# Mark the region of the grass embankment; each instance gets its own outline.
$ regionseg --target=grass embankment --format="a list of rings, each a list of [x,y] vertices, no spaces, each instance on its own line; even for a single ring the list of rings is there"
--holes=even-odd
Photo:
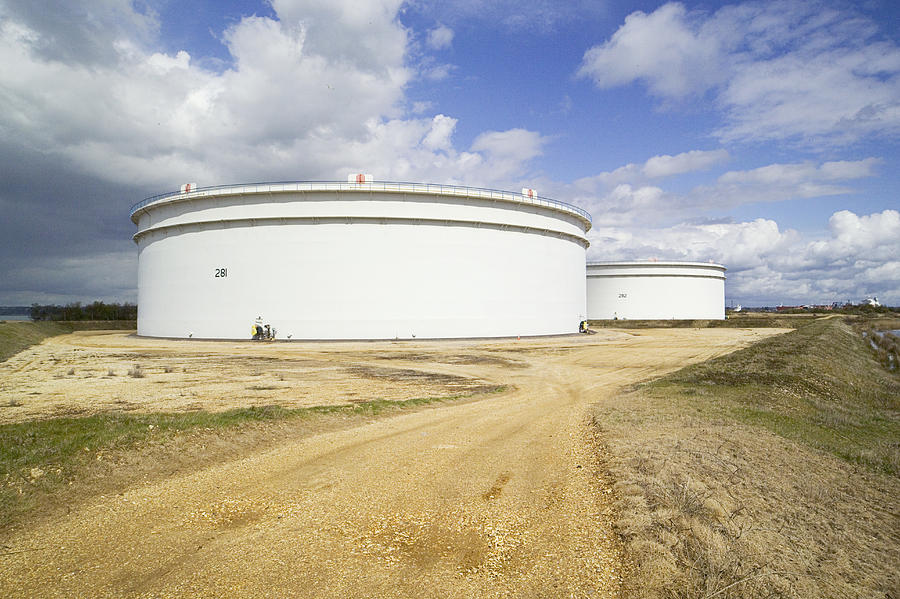
[[[609,320],[589,320],[589,326],[593,328],[610,328],[633,329],[662,328],[796,328],[818,317],[816,314],[795,314],[747,313],[738,313],[721,320],[681,320],[675,319],[653,320],[631,320],[627,319]]]
[[[837,318],[814,320],[795,330],[718,359],[692,366],[640,387],[596,408],[595,421],[607,446],[608,470],[615,489],[619,532],[632,568],[625,584],[627,597],[897,597],[900,577],[900,378],[880,365],[860,333]]]
[[[17,353],[50,337],[70,333],[77,330],[132,329],[136,327],[135,321],[96,321],[62,322],[41,321],[37,322],[23,321],[2,321],[0,325],[0,361],[4,361]]]
[[[115,492],[139,480],[170,474],[182,467],[195,467],[228,457],[250,446],[260,448],[288,434],[292,437],[350,426],[368,419],[448,401],[462,400],[475,394],[390,401],[381,399],[347,405],[333,405],[291,409],[278,406],[255,407],[218,412],[157,413],[149,414],[106,413],[76,418],[58,418],[0,425],[0,531],[29,515],[52,510],[81,497],[104,492]],[[487,393],[502,392],[506,387],[498,386]]]

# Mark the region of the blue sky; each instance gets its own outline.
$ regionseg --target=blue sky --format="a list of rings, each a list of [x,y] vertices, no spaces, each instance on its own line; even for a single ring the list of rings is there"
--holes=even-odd
[[[203,185],[266,180],[343,179],[348,172],[372,172],[377,179],[455,183],[515,190],[525,186],[589,210],[594,217],[589,260],[671,259],[721,262],[728,267],[727,299],[745,306],[859,300],[870,295],[900,306],[900,4],[887,0],[863,2],[659,2],[514,0],[399,1],[303,0],[243,1],[105,0],[47,3],[0,0],[0,298],[0,304],[136,299],[136,253],[127,209],[133,202],[191,180]]]

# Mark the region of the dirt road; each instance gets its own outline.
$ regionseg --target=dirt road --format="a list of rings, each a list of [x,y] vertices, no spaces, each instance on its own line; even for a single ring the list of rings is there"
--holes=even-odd
[[[9,548],[0,561],[0,595],[10,597],[116,596],[121,597],[217,596],[264,597],[603,597],[616,595],[620,563],[592,444],[586,409],[624,386],[742,347],[775,330],[672,329],[604,332],[591,336],[531,341],[353,344],[290,344],[265,350],[301,359],[377,364],[398,369],[420,369],[508,385],[510,390],[480,400],[409,413],[354,428],[281,443],[278,447],[160,482],[138,486],[118,496],[99,497],[57,520],[24,527],[2,542]],[[138,341],[159,350],[168,342]]]

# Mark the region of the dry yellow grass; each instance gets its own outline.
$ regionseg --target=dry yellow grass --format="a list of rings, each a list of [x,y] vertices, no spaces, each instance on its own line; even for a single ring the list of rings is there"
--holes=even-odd
[[[598,405],[593,416],[604,445],[601,449],[616,498],[617,528],[632,566],[624,588],[626,597],[674,598],[685,597],[871,597],[894,598],[900,596],[900,481],[897,477],[900,381],[880,367],[859,337],[838,320],[814,323],[813,328],[766,340],[746,350],[680,372]]]

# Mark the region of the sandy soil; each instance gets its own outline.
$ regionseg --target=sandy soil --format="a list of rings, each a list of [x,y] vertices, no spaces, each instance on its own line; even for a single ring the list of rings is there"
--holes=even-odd
[[[322,344],[182,341],[143,339],[122,331],[82,331],[45,340],[0,364],[0,424],[43,417],[80,415],[104,411],[175,412],[201,409],[215,411],[238,407],[276,405],[289,407],[344,404],[378,399],[399,400],[421,397],[464,395],[488,390],[496,386],[466,371],[443,368],[448,364],[475,364],[486,361],[515,368],[526,364],[515,359],[475,354],[467,346],[459,346],[460,352],[443,355],[434,363],[424,363],[411,354],[412,368],[405,363],[396,365],[391,344]],[[132,376],[137,367],[141,377]]]
[[[670,329],[631,331],[606,330],[597,335],[537,340],[262,345],[144,340],[118,334],[74,335],[53,339],[9,362],[2,371],[2,399],[22,398],[23,406],[2,408],[5,420],[13,409],[32,416],[68,409],[116,409],[99,385],[135,390],[126,400],[142,409],[220,407],[253,403],[347,401],[357,397],[443,394],[458,383],[510,386],[508,392],[380,420],[356,428],[283,441],[277,447],[84,503],[64,517],[23,527],[2,540],[6,552],[0,559],[0,595],[12,597],[114,596],[119,597],[219,596],[268,597],[606,597],[617,595],[621,565],[610,523],[612,517],[592,450],[589,407],[628,385],[744,346],[778,329]],[[144,379],[102,376],[107,367],[122,370],[137,359],[148,374]]]

